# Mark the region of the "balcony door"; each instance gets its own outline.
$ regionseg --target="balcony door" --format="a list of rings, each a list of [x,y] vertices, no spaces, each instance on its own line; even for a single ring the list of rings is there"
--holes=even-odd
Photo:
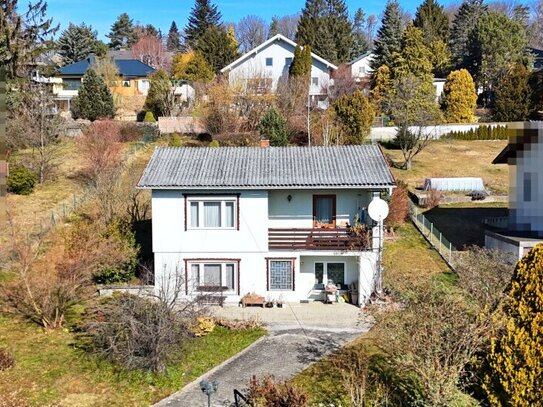
[[[336,228],[336,195],[313,195],[313,223],[315,228]]]

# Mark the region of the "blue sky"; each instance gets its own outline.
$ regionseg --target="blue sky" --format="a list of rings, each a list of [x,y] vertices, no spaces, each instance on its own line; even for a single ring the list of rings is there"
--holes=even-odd
[[[189,12],[193,4],[193,0],[60,0],[48,0],[48,16],[53,17],[54,21],[61,24],[61,29],[65,28],[69,22],[90,24],[98,31],[100,39],[105,40],[105,36],[109,31],[111,25],[119,14],[127,12],[134,21],[138,21],[144,24],[152,24],[166,33],[173,19],[180,28],[185,26]],[[258,15],[268,21],[275,15],[279,16],[297,13],[303,8],[305,0],[214,0],[223,16],[223,21],[237,21],[244,16],[250,14]],[[346,0],[351,14],[360,6],[368,14],[380,15],[384,8],[386,0]],[[413,12],[422,0],[406,0],[401,2],[403,9]],[[445,4],[452,0],[446,0]]]

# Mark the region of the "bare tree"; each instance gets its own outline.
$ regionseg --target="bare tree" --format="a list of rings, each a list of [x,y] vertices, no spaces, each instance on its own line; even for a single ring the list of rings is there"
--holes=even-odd
[[[269,31],[269,38],[277,34],[280,34],[294,41],[296,36],[298,23],[300,16],[299,14],[293,14],[280,17],[273,17],[272,20]]]
[[[266,22],[262,18],[255,15],[249,15],[242,18],[235,26],[235,31],[241,52],[245,53],[249,51],[264,42],[268,37],[268,32],[269,28]]]
[[[131,49],[133,57],[150,66],[156,69],[162,69],[169,71],[171,63],[170,53],[167,52],[162,41],[153,35],[145,35],[140,38],[132,47]]]
[[[64,120],[57,114],[55,105],[50,90],[41,84],[23,84],[21,89],[16,94],[17,101],[12,105],[11,118],[8,129],[10,143],[13,148],[31,148],[33,161],[31,166],[36,170],[40,183],[44,183],[56,163],[57,153],[55,146],[55,142],[61,133]]]
[[[543,0],[536,1],[538,2],[533,3],[532,18],[529,31],[530,35],[530,46],[541,49],[543,46]]]

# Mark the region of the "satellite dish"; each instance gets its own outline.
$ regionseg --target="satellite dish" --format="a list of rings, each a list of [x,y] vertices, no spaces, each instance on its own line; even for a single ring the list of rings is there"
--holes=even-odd
[[[389,208],[387,203],[382,199],[378,197],[374,197],[370,203],[368,207],[368,214],[373,220],[378,222],[384,220],[388,216],[389,212]]]

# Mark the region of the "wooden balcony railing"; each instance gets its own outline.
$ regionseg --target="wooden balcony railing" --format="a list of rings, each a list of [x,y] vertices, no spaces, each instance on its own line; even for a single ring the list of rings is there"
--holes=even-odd
[[[354,251],[367,250],[371,248],[371,236],[369,232],[359,233],[355,233],[349,228],[321,228],[317,229],[311,228],[272,228],[268,230],[269,250],[335,250]]]

